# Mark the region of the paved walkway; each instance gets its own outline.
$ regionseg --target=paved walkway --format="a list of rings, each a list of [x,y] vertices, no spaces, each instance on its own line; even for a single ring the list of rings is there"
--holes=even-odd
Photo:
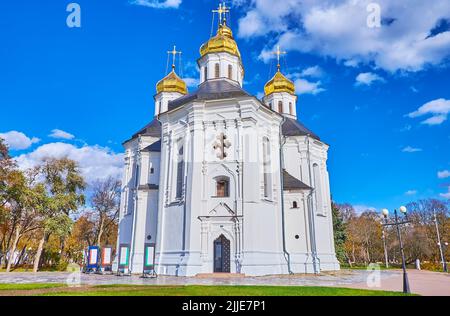
[[[387,290],[402,291],[402,274],[400,270],[387,270],[379,271],[351,270],[342,270],[337,272],[324,273],[320,275],[285,275],[254,277],[228,278],[206,277],[184,277],[160,276],[156,279],[143,279],[136,275],[119,277],[114,275],[80,274],[73,274],[61,272],[42,272],[36,273],[24,272],[0,273],[0,283],[66,283],[68,279],[75,277],[75,281],[88,285],[121,284],[148,285],[272,285],[295,286],[324,286]],[[450,296],[450,275],[442,273],[423,271],[409,270],[411,292],[423,295],[443,295]]]
[[[407,273],[411,292],[414,293],[426,296],[450,296],[450,274],[441,273],[439,272],[408,270]],[[391,291],[402,291],[403,287],[403,276],[402,271],[397,271],[397,273],[393,274],[386,278],[383,278],[381,282],[381,289]],[[367,285],[367,282],[361,282],[357,283],[351,284],[346,287],[365,289],[371,288]]]

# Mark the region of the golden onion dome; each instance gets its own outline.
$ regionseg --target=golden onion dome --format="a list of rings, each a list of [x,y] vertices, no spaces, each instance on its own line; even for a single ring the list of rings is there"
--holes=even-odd
[[[231,29],[227,26],[225,22],[220,25],[216,35],[208,40],[207,42],[200,47],[200,53],[202,57],[209,53],[226,52],[236,56],[240,58],[241,56],[237,44],[234,39]]]
[[[176,92],[180,93],[184,95],[187,94],[187,87],[185,81],[184,81],[176,74],[174,69],[172,69],[172,71],[165,77],[157,83],[156,87],[157,93],[166,92]]]
[[[291,94],[295,94],[295,86],[293,82],[287,78],[278,70],[272,79],[268,81],[264,87],[265,94],[266,96],[271,94],[274,93],[286,92]]]

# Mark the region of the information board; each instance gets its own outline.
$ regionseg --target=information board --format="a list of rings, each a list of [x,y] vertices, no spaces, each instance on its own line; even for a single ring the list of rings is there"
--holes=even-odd
[[[99,247],[97,246],[89,246],[88,249],[87,264],[87,268],[90,269],[94,269],[98,268],[99,251]]]
[[[101,261],[102,267],[108,267],[112,265],[112,247],[107,246],[102,249],[102,263]]]
[[[129,254],[130,246],[127,244],[121,244],[119,248],[119,269],[127,269],[129,266]]]
[[[153,269],[155,262],[155,244],[153,243],[146,243],[145,246],[145,259],[144,264],[145,268],[149,269]]]

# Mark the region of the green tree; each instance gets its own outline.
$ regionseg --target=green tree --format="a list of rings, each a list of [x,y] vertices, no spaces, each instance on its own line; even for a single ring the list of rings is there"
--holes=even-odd
[[[28,173],[25,175],[17,170],[17,183],[9,187],[11,192],[9,205],[10,212],[12,241],[10,245],[8,262],[6,272],[10,272],[13,262],[14,254],[16,253],[17,247],[21,238],[27,234],[39,228],[39,223],[38,219],[40,214],[46,209],[47,203],[47,196],[43,185],[35,182],[35,178]]]
[[[347,261],[345,249],[345,243],[347,239],[346,225],[344,221],[344,216],[341,212],[339,206],[333,202],[332,205],[333,227],[334,234],[335,250],[337,258],[341,264]]]
[[[67,158],[57,159],[51,158],[43,161],[41,165],[36,168],[39,174],[43,179],[48,197],[48,207],[41,215],[41,236],[35,256],[33,271],[37,272],[44,247],[51,234],[55,235],[60,238],[61,244],[60,259],[64,259],[64,246],[65,240],[70,233],[72,228],[73,222],[69,216],[85,203],[85,198],[83,192],[86,185],[76,162]]]

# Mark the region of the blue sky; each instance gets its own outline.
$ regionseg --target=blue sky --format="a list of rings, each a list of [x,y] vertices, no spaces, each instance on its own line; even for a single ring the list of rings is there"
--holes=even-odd
[[[310,1],[288,0],[273,5],[267,0],[237,0],[226,2],[233,6],[229,20],[241,52],[245,69],[245,90],[259,96],[267,80],[273,75],[274,65],[268,54],[278,43],[288,52],[281,67],[295,82],[299,95],[297,112],[300,120],[330,145],[329,166],[332,195],[337,202],[349,202],[363,208],[395,207],[413,200],[426,197],[449,198],[450,178],[450,74],[449,67],[450,45],[450,6],[446,0],[425,4],[418,1],[378,1],[381,9],[381,27],[367,27],[367,1]],[[175,44],[183,51],[183,74],[192,84],[199,77],[195,66],[200,45],[209,38],[211,30],[211,10],[218,6],[218,1],[208,0],[131,1],[127,0],[78,0],[81,10],[81,28],[69,28],[66,24],[68,1],[61,0],[48,2],[25,0],[18,3],[3,1],[0,5],[0,133],[10,144],[12,152],[23,166],[28,166],[47,153],[72,155],[92,177],[120,174],[122,142],[152,119],[155,83],[165,75],[168,50]]]

